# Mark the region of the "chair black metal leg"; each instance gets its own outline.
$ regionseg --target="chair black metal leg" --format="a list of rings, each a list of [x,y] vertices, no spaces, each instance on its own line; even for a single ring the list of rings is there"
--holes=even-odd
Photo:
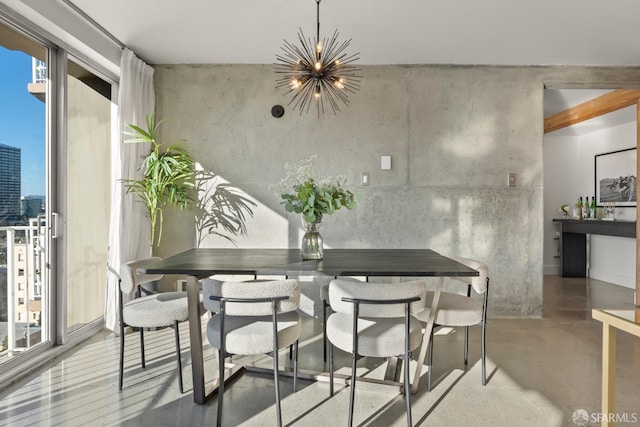
[[[408,351],[405,355],[405,366],[404,368],[405,372],[404,379],[404,383],[407,417],[407,422],[409,427],[413,426],[412,425],[411,401],[410,372],[410,357]]]
[[[141,362],[143,370],[145,368],[146,368],[145,360],[144,341],[144,335],[143,330],[145,329],[141,327],[139,328],[140,332],[140,337],[141,357]]]
[[[297,387],[298,365],[298,340],[296,340],[293,347],[294,358],[293,359],[294,374],[293,383],[293,390],[295,394]]]
[[[482,382],[483,386],[486,385],[486,334],[487,312],[488,296],[490,279],[487,276],[486,281],[486,286],[485,293],[483,299],[483,318],[481,328],[481,346],[482,368]]]
[[[411,403],[410,394],[411,396],[410,387],[410,377],[409,373],[410,369],[410,324],[409,303],[406,303],[405,308],[405,342],[404,365],[404,386],[408,426],[411,427],[412,425]]]
[[[428,352],[428,362],[427,385],[427,390],[431,392],[432,382],[433,359],[433,347],[434,341],[433,343],[434,338],[433,329],[432,329],[429,341]]]
[[[223,348],[218,349],[217,358],[218,356],[219,381],[217,393],[218,405],[217,421],[216,426],[221,427],[222,423],[222,410],[223,406],[224,384],[224,380],[225,366],[224,359],[225,357]]]
[[[118,308],[119,316],[120,340],[120,351],[119,374],[119,390],[122,390],[123,386],[124,355],[124,343],[125,345],[124,336],[124,331],[123,308],[123,297],[122,293],[120,289],[121,280],[118,278]]]
[[[277,423],[278,427],[282,427],[282,418],[281,414],[280,395],[279,378],[278,365],[278,352],[276,348],[273,355],[274,363],[274,379],[275,385],[276,403],[277,419]]]
[[[327,338],[326,331],[327,311],[328,303],[324,300],[322,301],[323,305],[323,312],[322,316],[323,316],[322,320],[323,330],[323,361],[326,362],[327,360]]]
[[[273,349],[274,371],[275,392],[276,396],[277,426],[280,427],[282,426],[282,421],[280,399],[279,375],[278,352],[278,331],[276,310],[277,308],[276,303],[274,300],[272,320],[273,328]]]
[[[333,359],[333,346],[330,342],[329,345],[329,366],[330,386],[330,396],[333,396],[334,392],[334,386]]]
[[[481,348],[482,368],[482,386],[486,385],[486,321],[484,321],[482,325],[481,334]]]
[[[464,364],[467,365],[468,365],[468,344],[469,330],[469,326],[465,326],[464,348]]]
[[[179,388],[181,393],[184,393],[183,386],[182,368],[181,357],[180,341],[179,332],[179,326],[178,321],[174,321],[174,322],[176,349],[177,360],[178,370]]]
[[[219,327],[220,339],[220,347],[218,350],[218,358],[219,380],[217,394],[218,402],[217,427],[221,427],[222,423],[223,396],[224,394],[224,381],[225,365],[224,360],[226,352],[225,349],[225,313],[226,305],[224,300],[220,300],[220,323]]]
[[[356,377],[356,366],[358,350],[358,331],[357,327],[358,321],[358,314],[359,308],[357,303],[354,304],[353,325],[352,364],[352,371],[350,388],[349,417],[348,426],[352,427],[353,423],[353,415],[355,395]]]
[[[123,386],[123,380],[124,360],[124,346],[125,342],[124,335],[124,327],[121,319],[120,321],[120,351],[119,374],[119,390],[122,390]]]

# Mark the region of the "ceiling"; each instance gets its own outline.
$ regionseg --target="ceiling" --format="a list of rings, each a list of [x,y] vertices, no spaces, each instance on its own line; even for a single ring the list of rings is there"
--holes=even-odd
[[[477,64],[510,65],[640,65],[640,27],[637,19],[640,14],[640,2],[636,0],[535,0],[525,1],[503,0],[405,0],[399,1],[361,0],[322,0],[320,7],[321,38],[331,35],[334,29],[340,29],[340,40],[353,39],[348,53],[360,53],[360,64]],[[308,37],[315,37],[316,5],[315,0],[183,0],[179,1],[137,0],[62,0],[74,4],[150,64],[183,63],[219,63],[272,64],[284,40],[295,42],[299,26]]]
[[[353,39],[347,53],[359,53],[359,64],[562,65],[625,66],[640,65],[640,0],[618,0],[611,2],[600,0],[537,0],[525,1],[503,0],[405,0],[401,2],[373,0],[322,0],[320,7],[321,38],[330,36],[336,28],[340,31],[340,40]],[[162,1],[154,0],[61,0],[74,5],[150,64],[213,63],[272,64],[285,39],[297,44],[297,33],[300,27],[307,37],[315,37],[316,0],[236,0],[232,1],[200,0]],[[544,117],[597,97],[610,90],[561,89],[544,91]],[[553,133],[582,134],[636,120],[635,107],[628,108],[590,120]]]

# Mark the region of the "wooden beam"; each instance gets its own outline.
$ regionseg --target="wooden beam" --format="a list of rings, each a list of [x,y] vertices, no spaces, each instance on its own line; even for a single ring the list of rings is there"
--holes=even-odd
[[[544,123],[544,133],[548,133],[592,118],[618,110],[629,106],[638,104],[640,97],[640,90],[633,90],[619,89],[566,110],[545,118]]]

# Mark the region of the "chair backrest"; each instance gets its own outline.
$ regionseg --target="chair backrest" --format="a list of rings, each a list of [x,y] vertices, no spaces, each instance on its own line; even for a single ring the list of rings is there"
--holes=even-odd
[[[482,262],[466,258],[458,257],[449,257],[458,262],[479,272],[479,276],[463,277],[452,277],[452,279],[455,279],[471,285],[476,293],[481,294],[485,292],[487,287],[488,270],[488,266]]]
[[[411,312],[418,312],[424,308],[426,293],[426,280],[420,280],[396,283],[377,283],[340,279],[333,279],[329,286],[329,299],[332,310],[336,312],[353,313],[354,303],[342,301],[343,297],[363,299],[386,300],[404,299],[418,296],[421,300],[411,304]],[[403,304],[364,304],[359,307],[361,317],[402,317],[405,313]]]
[[[120,289],[125,294],[131,294],[139,285],[152,282],[160,279],[164,276],[161,274],[139,274],[137,270],[147,265],[161,260],[161,257],[151,257],[149,258],[131,261],[120,266]]]
[[[209,278],[202,281],[203,304],[206,309],[216,313],[220,311],[219,301],[211,300],[209,296],[244,299],[261,298],[270,298],[284,296],[290,297],[278,303],[277,312],[282,313],[298,310],[300,299],[300,284],[296,279],[274,280],[262,280],[239,282],[221,281]],[[272,306],[271,302],[251,303],[240,303],[226,302],[225,307],[226,314],[234,316],[264,316],[272,314]]]

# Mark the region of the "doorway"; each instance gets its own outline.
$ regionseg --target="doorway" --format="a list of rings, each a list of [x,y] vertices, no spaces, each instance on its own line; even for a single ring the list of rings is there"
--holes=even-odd
[[[581,106],[593,105],[592,111],[598,111],[597,103],[603,111],[611,111],[545,134],[544,139],[544,275],[560,275],[559,242],[558,230],[551,219],[561,217],[560,207],[565,204],[573,207],[579,197],[595,197],[595,155],[635,147],[637,143],[637,107],[635,103],[614,111],[610,109],[611,105],[620,105],[620,100],[612,100],[610,105],[605,105],[615,89],[544,89],[544,118]],[[608,236],[590,235],[589,240],[590,260],[589,277],[632,289],[636,289],[636,242],[632,239]],[[618,208],[615,213],[618,220],[636,221],[636,208]]]

